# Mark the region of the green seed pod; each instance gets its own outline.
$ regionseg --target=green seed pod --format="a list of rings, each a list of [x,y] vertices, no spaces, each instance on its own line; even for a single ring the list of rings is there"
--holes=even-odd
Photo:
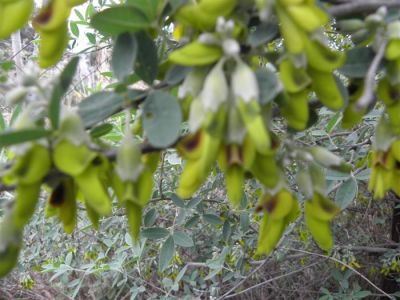
[[[88,0],[66,0],[67,4],[72,7],[75,6],[81,5],[82,4],[86,2]]]
[[[51,0],[47,5],[40,10],[37,16],[33,19],[32,24],[35,29],[40,33],[47,32],[51,32],[58,31],[61,27],[65,26],[67,20],[70,14],[71,8],[68,4],[68,1],[64,0]]]
[[[14,226],[22,230],[24,226],[28,223],[34,212],[39,198],[41,183],[29,184],[21,184],[23,183],[17,185],[16,191],[15,204],[13,212],[13,216]]]
[[[33,9],[33,0],[16,0],[14,1],[4,1],[0,2],[0,39],[4,39],[8,37],[15,31],[23,27],[28,21]]]
[[[12,215],[5,215],[0,224],[0,278],[6,276],[14,268],[17,263],[22,241],[22,230],[16,228],[14,224]]]

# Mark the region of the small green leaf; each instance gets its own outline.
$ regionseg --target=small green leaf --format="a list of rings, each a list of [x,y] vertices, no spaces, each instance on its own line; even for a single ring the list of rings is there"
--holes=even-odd
[[[165,270],[168,266],[174,255],[175,250],[175,246],[173,237],[171,235],[164,243],[161,248],[159,258],[159,269],[161,272]]]
[[[37,128],[39,129],[30,129],[11,131],[4,131],[0,133],[0,148],[13,145],[35,140],[45,137],[49,136],[52,132],[47,130]]]
[[[355,178],[358,180],[364,181],[368,181],[370,179],[371,173],[371,169],[367,168],[355,175]]]
[[[172,194],[171,197],[172,202],[178,207],[181,208],[186,208],[186,203],[180,198],[175,194]]]
[[[53,129],[57,129],[59,125],[60,111],[60,106],[61,100],[67,91],[71,83],[76,71],[79,61],[79,57],[74,57],[66,66],[60,76],[59,81],[54,88],[51,98],[49,108],[49,116]]]
[[[169,235],[169,231],[167,229],[159,227],[150,227],[152,228],[147,228],[142,230],[141,233],[142,237],[147,238],[153,240],[161,239],[166,237]]]
[[[86,33],[86,36],[89,42],[93,45],[97,44],[96,43],[96,35],[92,33]]]
[[[156,147],[166,147],[172,145],[178,138],[181,130],[182,114],[180,107],[176,98],[165,92],[157,91],[150,94],[145,101],[143,108],[143,128],[148,139],[151,144]]]
[[[240,215],[240,228],[242,232],[246,232],[249,228],[250,224],[250,220],[249,215],[247,212],[242,212]]]
[[[77,37],[79,37],[79,28],[77,24],[78,23],[73,21],[71,22],[70,23],[70,29],[73,34]]]
[[[164,13],[169,15],[173,15],[178,9],[190,1],[188,0],[168,0],[168,4]]]
[[[212,225],[219,225],[223,224],[223,222],[220,217],[214,214],[204,214],[203,217],[204,221]]]
[[[92,138],[98,138],[103,136],[107,134],[113,130],[113,124],[109,123],[104,123],[91,129],[90,134]]]
[[[358,193],[358,185],[356,179],[352,176],[341,184],[341,185],[336,192],[335,198],[335,202],[338,204],[341,209],[344,209],[348,207],[356,197]]]
[[[91,24],[93,28],[99,31],[104,34],[117,35],[126,32],[135,32],[139,31],[144,30],[150,27],[150,23],[143,11],[136,7],[130,6],[116,6],[104,10],[94,15],[91,20]]]
[[[159,4],[159,0],[127,0],[127,4],[128,4],[137,8],[141,10],[145,13],[149,20],[153,20],[156,18],[157,14],[157,9]]]
[[[192,228],[198,224],[199,224],[199,217],[200,216],[196,215],[192,217],[186,222],[185,227],[188,228]]]
[[[203,198],[199,197],[195,197],[191,199],[187,204],[186,208],[190,209],[194,208],[202,202]]]
[[[131,34],[127,33],[123,33],[118,36],[115,42],[112,55],[112,59],[111,63],[113,72],[119,81],[124,81],[127,76],[133,73],[133,69],[137,54],[137,44],[135,36]]]
[[[155,79],[159,71],[158,58],[157,48],[153,40],[149,35],[144,32],[136,33],[136,38],[138,46],[138,50],[136,62],[134,68],[135,73],[139,76],[142,80],[151,85]]]
[[[156,209],[152,208],[145,214],[143,222],[144,226],[148,227],[153,226],[157,218],[157,213]]]
[[[22,108],[22,106],[20,102],[14,109],[12,113],[11,118],[9,124],[10,127],[16,122],[21,112]]]
[[[266,23],[262,23],[256,27],[254,31],[250,32],[248,36],[247,42],[250,46],[254,47],[258,47],[259,46],[267,43],[276,37],[279,32],[279,28],[276,22],[267,22]]]
[[[79,105],[79,113],[81,116],[86,127],[92,126],[93,125],[104,120],[120,110],[123,102],[123,97],[113,92],[103,91],[91,95],[82,101]]]
[[[184,247],[193,247],[194,245],[192,238],[187,234],[188,233],[175,231],[173,234],[173,237],[175,244]]]
[[[260,68],[255,72],[260,92],[260,104],[266,104],[272,101],[278,94],[282,92],[283,88],[278,77],[276,73],[264,68],[262,69]]]
[[[182,278],[185,274],[187,270],[188,266],[187,265],[182,269],[181,270],[176,277],[174,282],[177,284],[179,283]]]
[[[326,126],[325,129],[327,133],[331,133],[333,130],[338,124],[341,120],[341,115],[343,115],[339,112],[337,112],[329,121]]]
[[[350,78],[364,78],[375,55],[373,50],[369,47],[356,47],[358,48],[353,48],[346,52],[346,58],[345,63],[339,70],[340,73]]]
[[[344,181],[348,179],[350,175],[349,173],[341,172],[333,170],[327,170],[326,174],[326,178],[327,180],[336,181]]]
[[[0,131],[1,131],[5,130],[6,126],[6,123],[2,113],[0,111]]]
[[[169,68],[167,72],[165,77],[165,81],[170,85],[175,85],[183,81],[188,73],[192,70],[190,69],[192,68],[178,65],[174,65],[170,68]]]

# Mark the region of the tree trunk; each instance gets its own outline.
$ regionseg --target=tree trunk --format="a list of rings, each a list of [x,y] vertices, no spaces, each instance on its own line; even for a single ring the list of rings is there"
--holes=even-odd
[[[21,53],[22,49],[21,35],[19,30],[15,32],[14,32],[11,37],[13,58],[16,68],[16,75],[17,79],[20,79],[23,73],[23,64],[22,57]]]

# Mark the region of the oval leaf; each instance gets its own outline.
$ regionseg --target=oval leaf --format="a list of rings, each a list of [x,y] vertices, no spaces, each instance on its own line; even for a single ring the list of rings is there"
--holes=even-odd
[[[62,98],[67,91],[71,83],[76,71],[79,61],[79,57],[74,57],[66,66],[61,74],[58,82],[54,88],[50,101],[49,108],[49,116],[52,126],[55,130],[59,125],[60,107],[60,103]]]
[[[136,62],[134,68],[135,72],[142,80],[151,85],[156,77],[159,69],[158,60],[157,46],[155,44],[153,40],[148,34],[142,32],[137,34],[136,33],[136,38],[138,45],[138,52]]]
[[[137,54],[137,45],[135,36],[131,34],[127,33],[123,33],[117,37],[113,50],[111,63],[113,71],[118,80],[124,81],[127,76],[133,73],[133,69],[135,61]]]
[[[123,102],[123,98],[122,96],[112,92],[100,92],[93,94],[82,101],[79,105],[79,113],[81,116],[86,127],[91,126],[99,122],[104,120],[120,110]]]
[[[172,145],[177,139],[180,133],[180,128],[182,120],[182,115],[180,107],[176,98],[165,92],[157,91],[148,96],[143,107],[143,128],[150,143],[156,147],[166,147]]]
[[[145,14],[140,10],[136,7],[128,6],[119,6],[106,9],[96,14],[92,17],[91,22],[92,27],[104,34],[117,35],[126,32],[135,32],[143,30],[149,27],[150,23]]]
[[[369,47],[359,47],[357,48],[353,48],[346,52],[346,58],[345,63],[339,70],[339,72],[346,76],[350,78],[364,78],[375,55],[373,50]]]
[[[154,227],[150,228],[147,228],[142,230],[141,233],[142,237],[154,240],[160,239],[164,238],[169,235],[169,231],[167,229],[159,227]]]
[[[183,247],[193,247],[194,245],[194,243],[192,239],[187,233],[183,232],[174,232],[173,237],[175,244],[176,244]]]
[[[352,176],[341,185],[336,192],[335,198],[335,202],[338,204],[341,209],[344,209],[348,207],[356,197],[358,193],[358,187],[356,179]]]
[[[162,247],[160,251],[159,260],[159,267],[160,271],[164,271],[168,266],[174,255],[175,250],[175,246],[173,237],[171,235],[165,242]]]
[[[45,137],[49,136],[52,132],[47,130],[38,128],[39,129],[29,129],[13,131],[4,131],[0,133],[0,148],[13,145],[22,143],[39,139]]]
[[[204,221],[212,225],[221,225],[223,222],[220,217],[214,214],[204,214],[203,217]]]

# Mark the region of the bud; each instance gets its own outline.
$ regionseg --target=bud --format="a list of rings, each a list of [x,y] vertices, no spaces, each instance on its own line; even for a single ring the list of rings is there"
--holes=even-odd
[[[5,96],[5,100],[7,105],[9,106],[13,106],[18,104],[24,100],[28,92],[28,89],[22,86],[19,86],[7,92],[7,93]]]
[[[60,127],[60,131],[59,140],[63,139],[67,139],[71,143],[75,145],[80,145],[89,142],[89,136],[85,130],[81,119],[79,115],[75,112],[71,111],[68,111],[63,114],[61,123]]]
[[[346,33],[352,33],[357,31],[358,30],[365,28],[365,23],[363,20],[359,19],[347,19],[349,20],[344,20],[338,21],[338,23],[337,24],[340,30]]]
[[[203,33],[199,36],[198,41],[203,44],[215,46],[219,46],[220,44],[220,40],[215,34],[209,33]]]
[[[232,89],[234,96],[242,100],[247,103],[253,100],[257,100],[258,102],[259,96],[259,90],[256,76],[251,68],[241,60],[238,57],[236,67],[232,75]]]
[[[367,17],[366,16],[365,22],[369,29],[374,29],[378,27],[383,24],[384,20],[384,19],[381,15],[377,14],[372,14]]]
[[[296,178],[296,182],[300,191],[303,193],[306,198],[311,198],[313,194],[313,184],[312,179],[308,170],[304,168],[300,168],[300,169],[297,173]]]
[[[228,95],[228,84],[224,72],[223,68],[225,60],[221,59],[213,68],[206,77],[203,88],[200,95],[201,101],[205,110],[206,111],[217,112],[221,104],[227,101]]]
[[[389,23],[387,27],[387,32],[389,39],[400,39],[400,21],[395,21],[390,23]]]
[[[189,125],[189,130],[192,134],[198,131],[206,118],[206,113],[200,98],[196,98],[192,101],[190,109],[188,125]]]
[[[236,40],[232,39],[227,39],[223,41],[222,45],[225,55],[230,56],[235,56],[239,54],[240,52],[240,46],[238,42]]]
[[[33,62],[29,62],[24,68],[24,73],[22,77],[22,85],[26,87],[28,87],[37,85],[37,83],[39,76],[39,69],[36,64],[33,64]]]
[[[130,134],[127,134],[123,140],[121,145],[118,150],[116,162],[116,171],[118,175],[122,181],[132,181],[136,182],[144,167],[141,160],[141,152],[138,145]]]
[[[388,13],[388,10],[386,6],[382,6],[376,11],[376,15],[377,14],[383,17],[386,17]]]
[[[328,150],[322,147],[317,146],[311,148],[310,151],[316,161],[323,166],[329,168],[344,172],[348,172],[351,171],[351,165],[346,162],[340,157],[334,154]]]
[[[203,85],[204,79],[206,74],[205,73],[205,69],[203,68],[194,68],[185,78],[178,91],[178,97],[182,99],[183,98],[190,96],[194,97],[198,95],[200,92]]]

